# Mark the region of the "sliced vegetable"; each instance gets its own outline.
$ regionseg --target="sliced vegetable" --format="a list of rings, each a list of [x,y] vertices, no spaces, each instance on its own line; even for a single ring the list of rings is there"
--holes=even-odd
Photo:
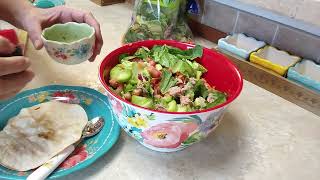
[[[151,85],[150,81],[146,81],[145,83],[144,81],[144,87],[146,92],[147,92],[149,97],[153,97],[154,91]]]
[[[175,100],[172,100],[172,101],[168,103],[168,106],[167,111],[172,112],[176,112],[178,109],[177,104]]]
[[[171,97],[173,96],[167,95],[163,97],[162,100],[167,103],[170,103],[168,102],[172,101],[173,98]]]
[[[121,63],[125,61],[127,61],[137,58],[136,56],[126,56],[128,57],[124,57],[121,61]]]
[[[211,108],[215,106],[219,105],[225,102],[226,100],[226,94],[216,91],[217,92],[212,92],[212,94],[214,97],[214,101],[212,103],[208,103],[207,106],[207,108]]]
[[[129,82],[131,84],[137,84],[139,80],[138,77],[138,70],[139,72],[138,67],[138,63],[134,62],[132,64],[132,76]]]
[[[194,61],[192,64],[193,69],[199,71],[203,73],[207,72],[207,69],[200,64]]]
[[[165,44],[164,46],[154,46],[152,50],[151,49],[153,59],[158,63],[161,65],[166,67],[171,68],[175,65],[175,63],[179,61],[179,58],[173,55],[168,52],[168,48]]]
[[[135,89],[136,89],[136,85],[130,84],[126,84],[124,88],[124,93],[131,92]]]
[[[194,95],[196,98],[199,97],[207,98],[208,94],[208,90],[204,84],[205,83],[201,80],[197,80],[197,81],[194,88]]]
[[[125,99],[139,106],[147,108],[167,111],[172,112],[189,112],[195,110],[200,110],[213,107],[226,101],[227,95],[214,89],[201,77],[207,70],[200,64],[193,60],[201,54],[200,46],[187,50],[182,50],[164,45],[165,46],[155,46],[150,50],[145,47],[138,49],[133,56],[126,54],[119,57],[120,63],[111,69],[109,84],[112,90]],[[144,17],[138,20],[144,22],[146,17]]]
[[[131,102],[136,105],[147,108],[152,108],[153,106],[153,100],[154,99],[145,97],[133,95],[131,98]]]
[[[179,59],[186,60],[193,60],[199,57],[202,57],[203,53],[203,48],[199,45],[194,46],[196,47],[186,50],[182,50],[177,48],[171,47],[167,49],[169,49],[169,53],[170,53],[177,56]]]
[[[194,76],[194,72],[191,66],[185,61],[179,61],[173,66],[172,71],[175,73],[179,72],[189,77],[193,77]]]
[[[176,85],[177,81],[172,75],[172,73],[167,70],[163,70],[160,83],[160,90],[162,94],[163,94],[167,93],[170,88]]]
[[[202,76],[202,72],[200,71],[196,71],[196,79],[199,80],[200,80],[201,76]]]
[[[133,62],[127,60],[123,60],[121,63],[123,66],[123,68],[130,70],[132,70]]]
[[[160,70],[158,71],[162,70],[162,66],[160,64],[156,64],[156,66],[155,66],[157,70]]]
[[[177,107],[177,112],[186,112],[190,111],[190,107],[189,106],[185,106],[178,104]]]
[[[148,79],[152,79],[151,78],[150,74],[146,68],[144,68],[142,72],[143,76]]]
[[[140,48],[135,52],[134,56],[137,57],[138,57],[145,60],[145,59],[149,57],[150,51],[148,48],[144,47],[141,48]]]
[[[119,61],[120,61],[126,57],[131,56],[127,53],[123,53],[125,54],[121,54],[119,57]]]
[[[194,90],[192,89],[190,90],[189,90],[184,94],[187,96],[192,100],[194,99],[195,93],[194,95]]]
[[[110,74],[110,79],[116,80],[117,82],[124,83],[130,80],[130,79],[132,75],[132,73],[130,69],[126,69],[123,64],[119,64],[117,65],[113,68],[111,69]]]
[[[207,106],[206,101],[203,97],[199,97],[195,99],[194,104],[196,107],[205,108]]]

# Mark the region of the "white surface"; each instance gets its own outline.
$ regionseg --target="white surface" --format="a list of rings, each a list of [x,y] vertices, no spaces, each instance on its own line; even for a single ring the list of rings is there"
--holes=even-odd
[[[290,66],[294,64],[298,61],[299,61],[299,57],[290,55],[286,52],[278,50],[276,48],[269,46],[266,47],[260,51],[257,52],[256,55],[262,58],[270,61],[276,64],[278,64],[284,66]]]
[[[237,47],[238,48],[242,49],[249,53],[256,50],[265,45],[265,43],[261,41],[258,41],[251,37],[248,37],[242,34],[233,34],[235,35],[227,36],[228,37],[224,40],[229,44],[231,44]]]
[[[260,7],[265,8],[272,11],[276,12],[280,14],[288,16],[294,19],[302,20],[306,22],[314,24],[320,27],[320,23],[318,19],[320,15],[320,10],[319,12],[320,5],[320,1],[318,0],[279,0],[247,0],[241,0],[239,1],[247,3]]]
[[[118,142],[109,152],[90,167],[61,179],[63,180],[119,180],[216,180],[236,180],[240,179],[253,180],[299,180],[303,179],[310,180],[320,180],[320,118],[313,114],[271,93],[245,81],[243,91],[239,98],[230,106],[220,126],[206,140],[183,151],[169,154],[153,152],[144,147],[123,132]],[[98,78],[98,66],[100,61],[106,54],[120,45],[120,41],[129,24],[132,11],[127,6],[122,4],[103,7],[99,7],[88,0],[68,0],[67,4],[83,9],[91,11],[101,23],[105,43],[102,53],[94,63],[87,62],[79,65],[67,66],[56,63],[48,57],[44,50],[36,51],[30,45],[28,55],[32,62],[32,68],[37,77],[28,85],[27,89],[54,83],[70,85],[81,85],[102,90]],[[214,45],[202,40],[197,41],[212,48]]]
[[[294,67],[293,68],[298,72],[303,75],[310,77],[310,78],[320,82],[320,66],[314,63],[313,61],[309,60],[304,60],[298,64]]]
[[[306,22],[299,19],[291,18],[288,14],[280,13],[275,10],[280,7],[280,4],[284,4],[288,7],[293,9],[298,10],[297,7],[299,7],[299,13],[307,16],[310,15],[317,19],[316,13],[320,13],[319,9],[320,1],[318,0],[307,0],[311,2],[311,3],[304,2],[301,7],[299,3],[292,6],[293,3],[288,3],[288,1],[298,1],[302,2],[301,0],[267,0],[269,1],[261,0],[206,0],[209,1],[215,1],[222,4],[238,9],[241,11],[247,12],[270,20],[278,23],[304,31],[317,36],[320,36],[319,25],[313,24],[319,21],[308,19],[311,21]],[[255,3],[261,3],[257,1],[262,1],[265,3],[272,3],[277,7],[269,8],[262,6],[257,6],[254,4],[249,4],[244,1],[255,1]],[[312,10],[308,10],[308,6],[312,8]]]

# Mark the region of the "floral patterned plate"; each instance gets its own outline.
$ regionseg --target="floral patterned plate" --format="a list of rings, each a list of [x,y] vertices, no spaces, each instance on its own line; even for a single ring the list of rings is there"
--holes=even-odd
[[[92,89],[83,87],[67,86],[54,85],[52,86],[48,86],[37,89],[29,90],[21,93],[12,99],[0,102],[0,129],[3,129],[8,119],[18,114],[22,108],[28,107],[61,97],[68,97],[66,98],[60,98],[67,103],[76,103],[81,105],[85,110],[89,119],[99,116],[102,116],[105,120],[105,124],[100,133],[93,137],[87,139],[74,151],[72,155],[61,164],[48,178],[53,179],[61,177],[82,169],[90,165],[109,150],[116,142],[118,140],[120,132],[120,128],[116,120],[116,118],[112,113],[110,102],[106,96]],[[0,165],[0,179],[25,179],[32,171],[20,172],[8,169]]]

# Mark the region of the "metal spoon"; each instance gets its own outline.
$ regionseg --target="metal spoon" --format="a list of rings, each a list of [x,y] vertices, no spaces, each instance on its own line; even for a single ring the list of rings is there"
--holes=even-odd
[[[85,127],[82,133],[82,135],[81,139],[82,139],[94,136],[94,135],[98,134],[103,127],[104,125],[104,119],[101,117],[97,117],[95,118],[88,122],[88,123]]]
[[[81,141],[85,138],[91,137],[99,133],[102,128],[103,128],[104,124],[104,119],[101,117],[97,117],[88,122],[88,123],[85,127],[82,133],[82,135],[79,141],[78,141],[74,144],[69,146],[57,155],[49,160],[49,161],[38,168],[32,173],[27,177],[27,180],[43,180],[51,174],[68,156],[74,151]]]

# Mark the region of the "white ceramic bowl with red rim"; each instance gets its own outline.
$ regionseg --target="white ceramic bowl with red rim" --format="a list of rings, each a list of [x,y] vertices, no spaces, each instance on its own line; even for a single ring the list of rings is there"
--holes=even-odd
[[[143,46],[151,48],[155,45],[165,45],[176,47],[182,49],[186,49],[194,47],[193,45],[170,40],[148,40],[125,45],[113,51],[101,62],[99,72],[99,77],[102,84],[107,91],[107,95],[111,101],[115,115],[118,117],[118,121],[121,127],[132,137],[146,147],[153,150],[163,152],[174,152],[185,148],[207,137],[219,124],[228,105],[237,98],[241,91],[243,86],[243,80],[240,73],[233,63],[224,56],[216,51],[204,48],[203,56],[196,60],[209,70],[204,75],[204,77],[210,85],[214,86],[217,90],[228,93],[227,102],[212,108],[200,111],[188,112],[163,112],[145,108],[135,105],[130,102],[123,99],[112,91],[108,85],[110,69],[119,63],[119,56],[124,53],[133,54],[139,48]]]

